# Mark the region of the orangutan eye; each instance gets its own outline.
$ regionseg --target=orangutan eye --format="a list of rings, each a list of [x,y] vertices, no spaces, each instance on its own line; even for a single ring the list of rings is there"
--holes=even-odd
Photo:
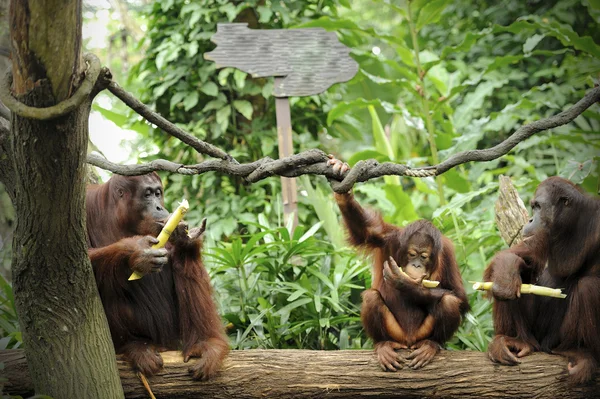
[[[416,255],[418,254],[414,251],[409,251],[408,254],[410,258],[418,256]]]
[[[421,253],[421,258],[425,260],[428,259],[429,255],[427,253],[423,253],[422,255]]]

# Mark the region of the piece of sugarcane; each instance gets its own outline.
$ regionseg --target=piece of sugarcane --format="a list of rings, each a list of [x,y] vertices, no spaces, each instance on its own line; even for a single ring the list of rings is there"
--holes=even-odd
[[[427,288],[434,288],[438,286],[440,284],[439,281],[429,280],[424,279],[423,281],[422,279],[422,285]],[[404,275],[410,278],[412,278],[401,268],[399,268],[400,272]]]
[[[177,226],[189,208],[189,204],[187,200],[183,198],[183,200],[167,221],[158,236],[157,235],[158,242],[151,247],[156,250],[165,246],[170,236]],[[128,280],[136,280],[142,278],[143,274],[133,272]]]
[[[562,290],[559,288],[552,288],[530,284],[522,284],[520,292],[523,294],[532,294],[541,296],[545,296],[559,298],[566,298],[567,295],[562,293]],[[474,290],[491,290],[494,282],[472,282]]]

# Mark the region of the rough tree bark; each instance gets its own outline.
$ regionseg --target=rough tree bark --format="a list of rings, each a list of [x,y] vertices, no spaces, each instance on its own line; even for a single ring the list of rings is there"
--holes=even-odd
[[[508,246],[512,246],[517,244],[522,241],[522,232],[523,226],[529,221],[529,216],[526,208],[511,180],[509,177],[502,175],[499,178],[499,195],[495,205],[495,218],[497,226],[501,236]]]
[[[418,397],[423,398],[562,398],[567,399],[600,397],[598,379],[592,384],[582,387],[569,387],[566,382],[566,358],[539,353],[523,358],[521,365],[512,367],[493,365],[484,353],[465,351],[442,351],[431,364],[417,371],[406,368],[396,373],[387,373],[380,370],[371,351],[252,350],[248,351],[233,351],[225,362],[223,372],[213,380],[208,382],[193,381],[187,372],[189,364],[182,363],[180,352],[164,352],[165,368],[160,374],[149,379],[149,384],[157,398],[265,399],[348,398],[376,399]],[[8,380],[7,391],[14,394],[27,394],[31,388],[22,351],[0,351],[0,362],[4,362]],[[121,380],[127,398],[148,398],[147,394],[140,381],[125,362],[119,361]]]
[[[15,179],[4,181],[13,192],[17,219],[13,243],[13,288],[31,375],[36,392],[59,398],[115,398],[123,396],[116,366],[114,351],[87,253],[84,206],[86,149],[88,140],[88,118],[91,102],[91,97],[75,110],[63,116],[48,120],[37,120],[20,117],[13,111],[10,146],[7,153]],[[25,105],[41,108],[54,105],[70,97],[77,88],[87,67],[81,57],[81,0],[12,0],[10,18],[12,53],[13,95]]]

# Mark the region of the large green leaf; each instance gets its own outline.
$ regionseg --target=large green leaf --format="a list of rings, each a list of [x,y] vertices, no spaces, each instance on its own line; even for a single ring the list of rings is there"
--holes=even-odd
[[[433,0],[427,2],[424,6],[419,12],[417,21],[416,26],[417,30],[421,30],[425,25],[436,23],[440,18],[444,10],[450,2],[450,0]]]
[[[245,100],[234,100],[233,103],[234,108],[243,115],[246,119],[250,120],[252,119],[253,109],[252,105],[249,101]]]
[[[339,118],[346,113],[350,111],[367,108],[369,106],[374,106],[378,105],[384,108],[388,113],[401,112],[400,108],[388,102],[377,99],[371,100],[366,100],[362,98],[359,98],[348,102],[340,102],[334,107],[329,111],[327,119],[327,124],[330,125],[334,122],[333,121]]]
[[[529,31],[533,33],[540,29],[544,34],[557,38],[564,46],[573,47],[578,50],[583,51],[597,58],[600,58],[600,46],[589,36],[585,36],[581,37],[575,32],[571,26],[552,20],[533,15],[530,15],[521,19],[506,27],[498,26],[493,27],[495,32],[508,31],[517,34],[522,34]]]
[[[202,92],[210,96],[214,97],[218,95],[219,90],[217,86],[214,82],[205,82],[200,89]]]
[[[596,167],[596,162],[591,159],[583,162],[578,162],[574,160],[568,160],[566,166],[561,170],[560,175],[576,184],[581,184],[584,180]]]
[[[393,223],[401,225],[405,222],[410,222],[420,218],[419,217],[415,210],[410,197],[407,193],[403,191],[402,187],[398,185],[391,185],[387,184],[383,187],[386,193],[386,197],[395,205],[395,211],[393,215]]]

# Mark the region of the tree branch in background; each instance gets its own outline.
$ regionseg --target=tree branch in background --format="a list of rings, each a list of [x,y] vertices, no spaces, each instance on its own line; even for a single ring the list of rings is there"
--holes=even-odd
[[[334,173],[326,163],[328,159],[324,152],[317,150],[311,150],[288,157],[276,160],[266,157],[252,163],[240,164],[232,157],[220,149],[195,137],[179,128],[155,112],[113,81],[108,84],[108,89],[128,106],[146,119],[174,137],[189,145],[200,153],[222,159],[207,161],[193,165],[178,164],[165,160],[156,160],[150,163],[135,165],[118,165],[93,154],[88,157],[88,163],[120,175],[138,175],[156,171],[167,171],[188,175],[199,174],[209,171],[217,171],[245,178],[249,182],[255,182],[274,175],[289,177],[295,177],[307,174],[323,175],[331,180],[333,190],[337,192],[348,192],[356,182],[362,182],[387,175],[393,175],[415,177],[430,177],[439,175],[458,165],[473,161],[483,162],[496,159],[506,154],[519,143],[539,132],[569,123],[600,99],[600,87],[596,87],[587,93],[583,98],[570,108],[554,116],[536,121],[521,127],[505,140],[496,146],[487,149],[463,151],[450,157],[437,165],[413,168],[406,165],[389,162],[380,163],[375,160],[360,161],[351,169],[341,176]]]
[[[519,143],[539,132],[567,124],[573,120],[596,102],[600,101],[600,87],[596,87],[590,91],[579,101],[569,109],[551,117],[545,118],[520,127],[509,137],[499,144],[489,149],[475,150],[470,150],[459,153],[452,156],[446,160],[435,166],[437,174],[441,174],[454,167],[467,162],[474,161],[480,162],[494,160],[507,153]]]
[[[208,155],[216,158],[225,159],[233,161],[232,157],[222,150],[193,136],[179,128],[151,109],[121,87],[116,82],[111,82],[108,86],[108,90],[121,100],[128,106],[148,121],[154,124],[172,136],[187,144],[200,153]]]

